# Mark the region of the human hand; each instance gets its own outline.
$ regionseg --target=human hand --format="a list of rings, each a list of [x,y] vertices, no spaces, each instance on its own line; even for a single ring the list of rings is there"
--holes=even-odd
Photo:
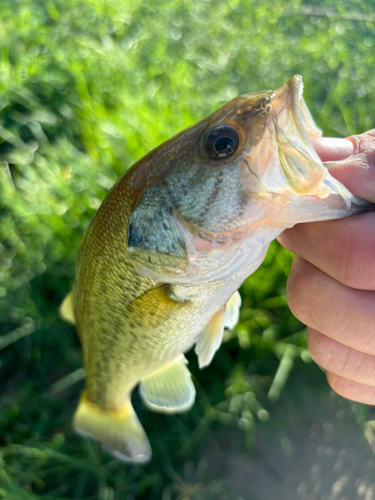
[[[282,233],[278,239],[284,247],[296,254],[287,284],[287,297],[289,306],[294,315],[307,326],[308,347],[314,361],[326,370],[327,380],[334,391],[346,398],[368,404],[375,404],[375,212],[368,212],[341,220],[300,224]],[[354,195],[375,203],[375,129],[361,135],[340,139],[323,138],[314,140],[313,145],[333,176],[343,183]]]

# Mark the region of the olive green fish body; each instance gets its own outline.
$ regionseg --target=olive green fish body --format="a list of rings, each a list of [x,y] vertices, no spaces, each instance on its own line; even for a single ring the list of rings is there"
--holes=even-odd
[[[131,392],[139,383],[141,398],[151,410],[169,413],[185,411],[194,403],[195,391],[183,354],[195,344],[200,367],[208,366],[221,343],[224,327],[234,327],[238,319],[240,300],[237,290],[243,281],[261,264],[270,242],[286,228],[300,222],[338,218],[363,210],[366,204],[355,197],[330,175],[316,154],[309,139],[320,135],[302,98],[302,79],[296,75],[277,91],[268,91],[240,96],[195,125],[183,131],[139,160],[111,189],[86,232],[79,248],[74,288],[61,307],[62,316],[75,323],[82,344],[86,379],[86,388],[74,418],[74,426],[78,432],[96,438],[117,457],[125,461],[144,462],[150,458],[151,452],[147,438],[130,403]]]

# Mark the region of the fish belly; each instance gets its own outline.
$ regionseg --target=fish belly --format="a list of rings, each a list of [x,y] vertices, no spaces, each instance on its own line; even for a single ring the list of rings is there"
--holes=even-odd
[[[95,325],[91,331],[85,332],[83,344],[85,366],[87,374],[86,388],[88,400],[103,409],[114,409],[120,406],[134,387],[144,378],[191,348],[202,330],[214,314],[223,306],[240,284],[232,280],[229,284],[208,284],[191,287],[161,285],[148,290],[128,305],[120,316],[112,310],[112,314],[96,313],[96,317],[92,319],[91,325]]]

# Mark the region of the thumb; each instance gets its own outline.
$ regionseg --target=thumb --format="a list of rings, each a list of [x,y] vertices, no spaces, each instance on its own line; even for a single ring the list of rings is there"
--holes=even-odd
[[[323,138],[322,140],[316,139],[312,142],[324,164],[329,170],[332,176],[341,182],[356,196],[371,202],[375,204],[375,128],[362,134],[350,136],[345,139],[335,139]],[[323,143],[332,140],[340,145],[335,154],[327,154],[327,148]],[[330,159],[335,161],[324,161]],[[350,149],[352,150],[350,155]]]

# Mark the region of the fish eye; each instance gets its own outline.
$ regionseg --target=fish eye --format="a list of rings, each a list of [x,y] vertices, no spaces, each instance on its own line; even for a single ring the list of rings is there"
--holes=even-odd
[[[239,140],[236,130],[230,126],[226,125],[220,125],[209,130],[203,140],[203,145],[207,156],[211,159],[217,160],[229,157],[230,156],[235,153],[238,148]]]

